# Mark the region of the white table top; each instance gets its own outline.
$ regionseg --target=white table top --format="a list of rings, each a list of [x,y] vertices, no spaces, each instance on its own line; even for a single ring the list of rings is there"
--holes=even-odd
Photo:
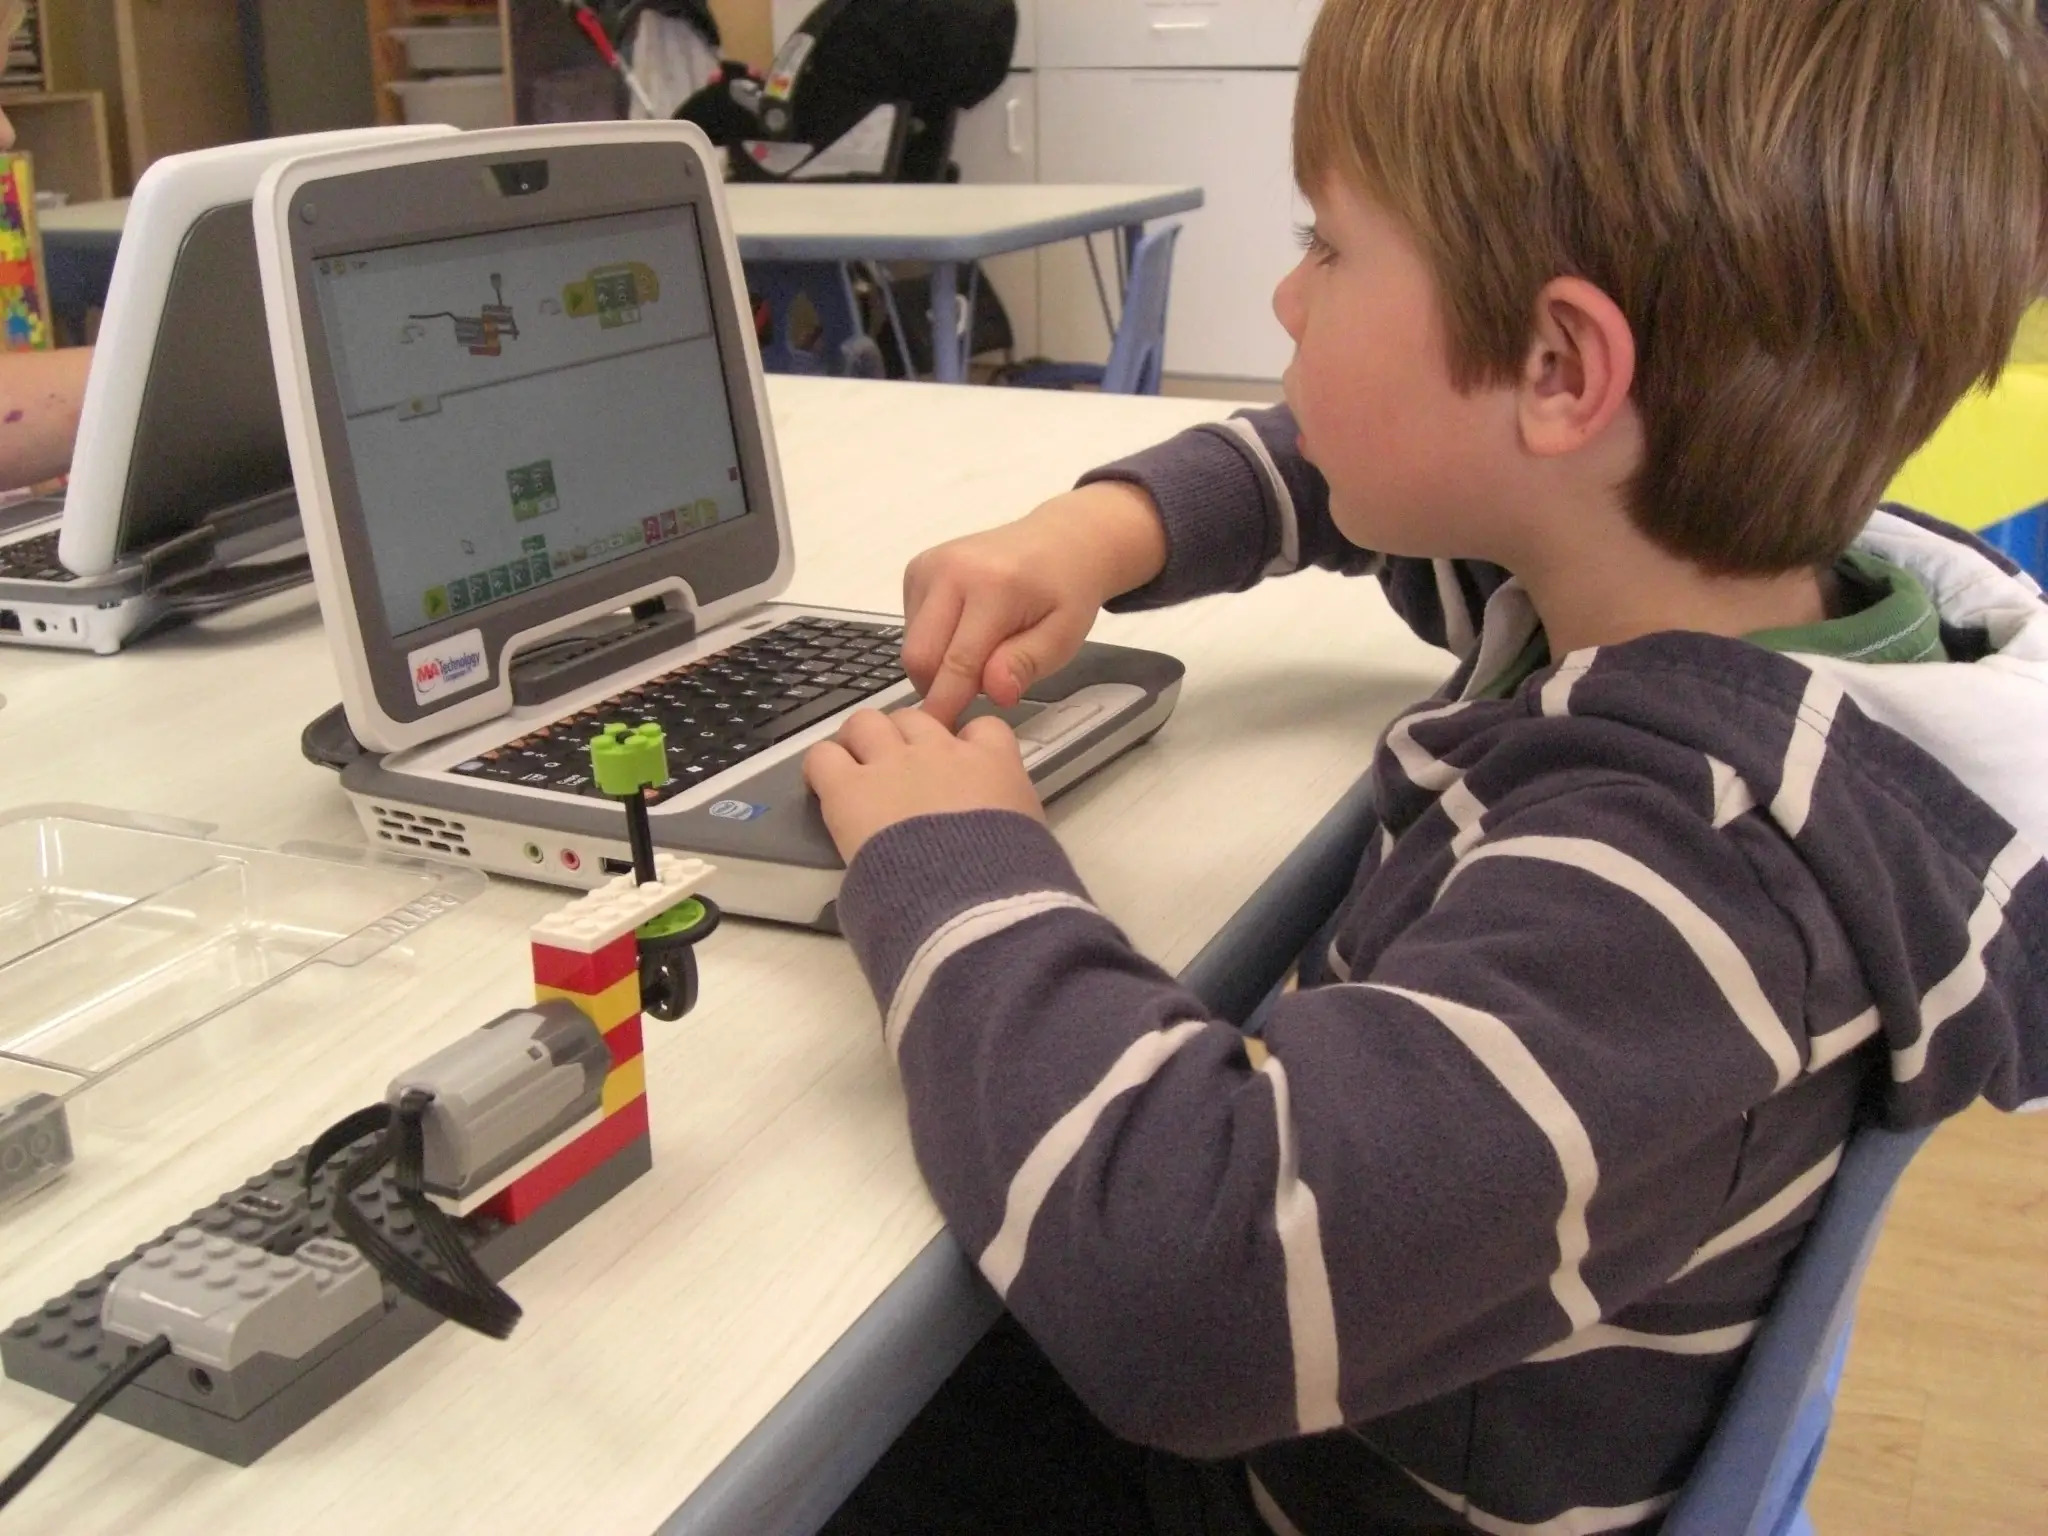
[[[726,188],[741,254],[750,259],[833,259],[969,260],[1193,210],[1202,204],[1201,189],[1189,186],[1064,185],[878,185],[735,184]],[[118,235],[126,216],[127,198],[69,205],[40,215],[40,228],[46,234]]]
[[[924,1247],[939,1227],[909,1151],[899,1087],[882,1048],[874,1006],[843,943],[816,934],[732,921],[705,947],[702,1004],[688,1020],[647,1030],[655,1169],[510,1277],[527,1316],[507,1344],[445,1326],[249,1469],[237,1469],[111,1420],[93,1423],[9,1512],[9,1532],[311,1530],[647,1532],[663,1522]],[[1383,722],[1443,675],[1446,659],[1405,632],[1372,584],[1311,573],[1240,596],[1101,621],[1097,637],[1166,649],[1189,664],[1180,708],[1156,739],[1054,803],[1053,822],[1099,902],[1169,970],[1185,963],[1362,769]],[[500,880],[363,973],[308,974],[299,1007],[259,1053],[223,1062],[200,1110],[142,1135],[118,1164],[83,1168],[0,1220],[0,1323],[19,1315],[380,1093],[392,1072],[530,995],[525,929],[564,893]],[[4,802],[76,801],[210,821],[242,843],[362,842],[333,776],[298,758],[298,728],[337,696],[310,592],[300,592],[164,634],[118,657],[0,651]],[[792,598],[892,609],[906,557],[935,540],[1020,513],[1087,467],[1229,410],[1215,403],[774,377],[769,383],[800,554]],[[0,1383],[0,1466],[11,1465],[63,1412],[55,1398]]]
[[[729,185],[727,194],[741,254],[748,259],[821,260],[853,259],[955,261],[978,259],[1192,210],[1202,205],[1202,191],[1194,186],[1085,185],[1024,184],[1012,185],[825,185],[752,183]]]

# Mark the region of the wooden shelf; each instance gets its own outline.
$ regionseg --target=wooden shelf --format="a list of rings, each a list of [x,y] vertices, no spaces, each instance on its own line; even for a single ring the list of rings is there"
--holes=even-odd
[[[0,90],[0,105],[14,125],[18,147],[32,155],[37,189],[63,192],[74,202],[94,201],[115,196],[105,105],[98,91],[29,92]]]

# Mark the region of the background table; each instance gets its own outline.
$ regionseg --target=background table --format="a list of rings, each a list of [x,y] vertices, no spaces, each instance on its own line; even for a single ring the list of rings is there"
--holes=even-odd
[[[901,1098],[867,991],[844,944],[814,933],[732,921],[705,947],[703,1004],[689,1019],[648,1029],[654,1170],[510,1278],[527,1317],[507,1344],[446,1326],[249,1469],[237,1469],[112,1421],[94,1423],[8,1514],[8,1533],[285,1530],[619,1532],[775,1529],[750,1513],[847,1471],[839,1423],[805,1405],[861,1400],[875,1413],[908,1413],[922,1388],[832,1350],[868,1317],[959,1296],[917,1265],[941,1227],[910,1156]],[[1446,658],[1407,635],[1372,584],[1310,573],[1239,596],[1101,621],[1098,636],[1174,652],[1190,669],[1178,711],[1157,738],[1054,803],[1053,822],[1096,898],[1148,954],[1182,967],[1360,772],[1387,717],[1444,675]],[[310,974],[271,1050],[221,1064],[202,1113],[151,1130],[121,1166],[84,1170],[0,1218],[0,1320],[13,1318],[374,1097],[396,1070],[530,995],[525,928],[565,893],[499,880],[483,896],[418,933],[382,975]],[[0,775],[6,803],[81,802],[207,820],[242,842],[362,841],[333,776],[298,758],[297,730],[337,696],[311,595],[303,591],[167,633],[116,657],[0,651]],[[770,386],[799,555],[793,598],[893,609],[905,558],[938,539],[1017,514],[1091,466],[1230,408],[1209,402],[776,378]],[[63,1412],[56,1399],[0,1383],[0,1464],[11,1465]],[[763,1421],[816,1434],[765,1434],[719,1471]]]
[[[1148,221],[1200,207],[1203,193],[1193,186],[929,185],[863,185],[737,184],[726,188],[742,260],[750,262],[843,264],[852,261],[912,261],[929,263],[932,315],[959,314],[961,264],[1109,230],[1123,230],[1127,250]],[[86,309],[103,300],[127,205],[125,198],[54,209],[40,219],[54,310],[71,326],[81,326]],[[934,331],[934,371],[942,383],[965,379],[972,313],[964,327]]]

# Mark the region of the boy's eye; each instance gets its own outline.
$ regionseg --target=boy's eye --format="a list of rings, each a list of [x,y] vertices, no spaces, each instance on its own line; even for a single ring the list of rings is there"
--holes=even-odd
[[[1326,264],[1337,254],[1313,224],[1296,225],[1295,232],[1296,241],[1306,254],[1320,265]]]

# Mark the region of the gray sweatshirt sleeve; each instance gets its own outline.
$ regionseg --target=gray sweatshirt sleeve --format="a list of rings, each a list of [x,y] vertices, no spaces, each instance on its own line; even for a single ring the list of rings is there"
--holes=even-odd
[[[1350,543],[1331,519],[1327,483],[1299,451],[1297,426],[1288,407],[1276,406],[1188,430],[1160,445],[1088,473],[1081,484],[1115,480],[1144,488],[1160,510],[1168,542],[1168,563],[1157,579],[1111,603],[1112,611],[1146,610],[1221,592],[1245,590],[1268,576],[1284,575],[1309,566],[1353,575],[1378,574],[1396,610],[1422,638],[1464,655],[1476,635],[1486,600],[1507,574],[1485,562],[1388,558]]]
[[[884,1013],[885,1034],[903,1077],[918,1164],[960,1244],[1098,1417],[1124,1437],[1194,1456],[1219,1456],[1368,1419],[1486,1378],[1597,1324],[1679,1274],[1714,1230],[1741,1149],[1743,1114],[1778,1087],[1784,1051],[1758,1047],[1759,1018],[1799,1019],[1806,955],[1728,842],[1663,788],[1620,778],[1503,806],[1487,848],[1453,871],[1423,852],[1406,871],[1398,848],[1374,881],[1414,882],[1424,907],[1353,980],[1287,996],[1255,1047],[1137,953],[1088,897],[1048,831],[1024,817],[996,812],[922,818],[881,833],[853,861],[840,915]],[[1701,948],[1708,924],[1728,943]]]

